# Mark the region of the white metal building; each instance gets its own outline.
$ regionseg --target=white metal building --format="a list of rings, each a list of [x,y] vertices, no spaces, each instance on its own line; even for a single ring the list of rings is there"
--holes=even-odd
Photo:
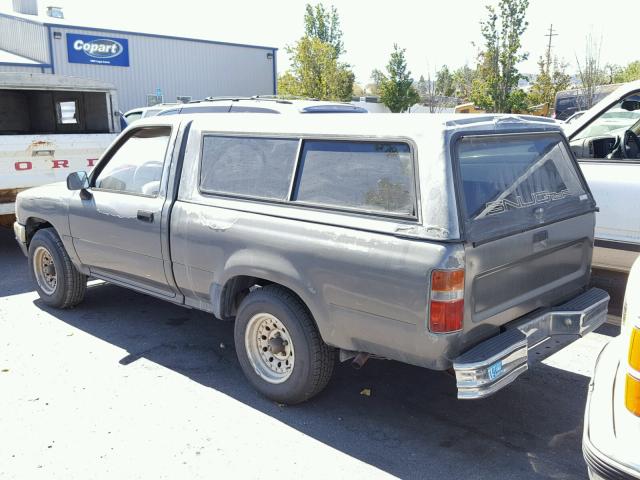
[[[61,19],[37,16],[37,0],[13,0],[14,12],[0,14],[0,71],[39,72],[90,78],[111,83],[117,87],[122,111],[146,105],[150,97],[161,96],[164,102],[174,102],[180,97],[199,99],[209,96],[242,96],[276,94],[276,48],[256,45],[248,45],[134,32],[94,28],[72,25]]]

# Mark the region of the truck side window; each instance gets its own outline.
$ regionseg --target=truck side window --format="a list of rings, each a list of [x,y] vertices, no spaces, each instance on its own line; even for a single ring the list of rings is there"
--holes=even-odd
[[[414,168],[410,148],[406,143],[388,142],[320,141],[305,141],[301,158],[299,183],[294,197],[296,201],[333,207],[354,209],[411,216],[416,216]]]
[[[203,142],[200,177],[200,189],[206,193],[223,194],[254,197],[283,201],[287,199],[295,162],[299,139],[229,137],[206,135]]]
[[[95,182],[95,188],[110,191],[152,196],[158,196],[165,156],[171,132],[171,127],[150,127],[135,130],[115,152],[98,175]]]

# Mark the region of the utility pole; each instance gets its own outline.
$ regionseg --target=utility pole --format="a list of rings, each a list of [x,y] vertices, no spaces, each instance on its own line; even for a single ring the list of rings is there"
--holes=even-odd
[[[549,37],[548,47],[547,54],[547,63],[551,63],[551,57],[552,39],[553,37],[559,35],[556,33],[554,33],[553,24],[551,24],[549,29],[549,33],[544,35],[548,37]],[[549,65],[547,65],[547,68],[549,68]]]

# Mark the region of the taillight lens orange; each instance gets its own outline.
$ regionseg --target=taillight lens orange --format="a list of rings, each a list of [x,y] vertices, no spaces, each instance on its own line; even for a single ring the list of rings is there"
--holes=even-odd
[[[631,332],[628,361],[631,368],[640,373],[640,328],[634,327]]]
[[[625,404],[628,410],[640,417],[640,379],[635,377],[640,375],[640,328],[634,327],[631,331],[628,359],[629,366],[635,373],[627,373],[626,377],[625,392]]]
[[[464,304],[464,270],[433,270],[431,277],[431,286],[429,328],[431,332],[438,333],[448,333],[461,330],[463,326]]]
[[[640,416],[640,381],[630,374],[626,374],[625,397],[625,404],[628,410],[637,416]]]

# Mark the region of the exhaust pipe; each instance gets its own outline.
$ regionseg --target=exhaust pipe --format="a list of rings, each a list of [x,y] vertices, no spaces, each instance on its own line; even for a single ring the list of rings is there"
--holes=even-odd
[[[363,352],[359,352],[354,358],[351,363],[351,365],[354,369],[358,370],[362,368],[369,358],[371,354]]]

